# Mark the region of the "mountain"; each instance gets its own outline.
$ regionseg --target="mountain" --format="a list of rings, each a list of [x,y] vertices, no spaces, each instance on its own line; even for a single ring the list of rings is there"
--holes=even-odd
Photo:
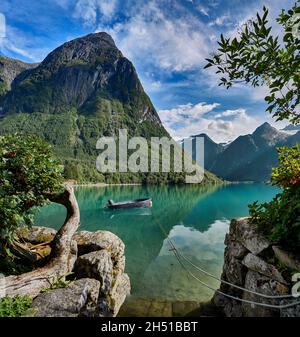
[[[101,136],[115,136],[120,128],[126,128],[130,136],[157,137],[168,136],[150,99],[144,91],[133,64],[126,58],[122,54],[108,34],[103,32],[92,34],[67,42],[53,51],[39,64],[30,65],[22,62],[1,57],[0,77],[5,85],[5,89],[0,101],[0,134],[19,132],[36,134],[53,144],[56,152],[65,168],[66,177],[78,180],[91,181],[122,182],[146,180],[147,176],[140,174],[102,174],[97,171],[95,165],[97,156],[96,143]],[[207,174],[207,179],[217,180],[215,176]],[[162,179],[169,180],[174,179],[166,174]]]
[[[280,131],[273,127],[269,123],[265,123],[260,126],[251,134],[240,136],[228,145],[224,146],[214,143],[214,149],[218,148],[219,152],[212,150],[210,143],[207,143],[205,136],[205,158],[209,158],[205,163],[205,168],[211,172],[225,179],[233,181],[266,181],[270,179],[272,168],[277,165],[277,153],[276,148],[282,146],[291,146],[296,143],[300,143],[300,131],[294,135],[290,135],[286,132]]]
[[[105,33],[96,33],[67,42],[49,54],[41,64],[27,72],[23,72],[16,77],[12,84],[12,89],[6,96],[3,103],[3,112],[8,114],[22,112],[29,113],[33,112],[52,113],[58,113],[70,110],[74,107],[80,112],[86,115],[91,114],[100,114],[100,117],[107,118],[109,113],[118,114],[123,113],[130,115],[137,121],[148,120],[161,125],[159,118],[149,98],[145,93],[139,80],[135,69],[130,61],[126,59],[118,49],[110,36]],[[110,108],[107,100],[112,103]]]
[[[0,56],[0,98],[8,91],[11,89],[11,85],[14,79],[21,73],[25,71],[36,67],[38,65],[36,64],[31,64],[23,62],[18,60],[12,59],[2,56]]]
[[[291,124],[282,129],[284,131],[293,131],[295,130],[300,131],[300,125],[293,125]]]
[[[209,136],[203,133],[197,135],[191,136],[192,140],[192,155],[194,159],[195,157],[195,141],[196,137],[202,137],[204,140],[204,150],[205,148],[204,155],[204,162],[206,167],[212,167],[217,156],[224,150],[224,146],[220,144],[215,143]]]
[[[298,132],[299,130],[300,132],[300,125],[295,125],[289,124],[291,125],[288,125],[284,128],[281,130],[284,131],[290,134],[294,134]]]

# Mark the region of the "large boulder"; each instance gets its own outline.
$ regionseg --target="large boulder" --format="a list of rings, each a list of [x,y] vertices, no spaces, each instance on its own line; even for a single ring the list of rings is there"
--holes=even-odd
[[[52,290],[39,294],[33,301],[33,306],[32,315],[38,317],[66,317],[89,316],[94,316],[98,311],[98,299],[100,287],[100,282],[94,279],[85,278],[75,281],[67,287]]]
[[[285,280],[281,274],[276,268],[276,267],[264,261],[264,260],[257,256],[251,253],[248,253],[242,262],[244,266],[251,270],[259,273],[273,280],[275,280],[284,284],[288,285],[288,284]]]
[[[277,265],[270,262],[276,260],[280,260],[284,265],[293,269],[298,266],[299,259],[293,254],[286,252],[282,248],[275,246],[271,247],[270,243],[253,224],[249,224],[247,217],[231,221],[229,233],[225,236],[225,247],[223,271],[221,279],[232,284],[222,282],[219,289],[215,294],[213,298],[213,303],[228,317],[277,317],[281,316],[290,317],[295,317],[299,316],[299,306],[279,310],[281,309],[271,306],[277,306],[281,304],[289,304],[294,301],[290,298],[284,300],[276,296],[284,296],[290,294],[291,281],[277,269]],[[267,295],[274,298],[269,298],[258,295],[261,294]],[[244,289],[240,289],[232,286],[233,285]]]
[[[229,254],[237,259],[243,259],[243,258],[249,251],[240,243],[231,239],[229,234],[226,234],[225,238],[225,242],[224,242],[227,248],[227,251]]]
[[[285,285],[277,281],[272,280],[268,277],[264,276],[260,273],[249,270],[246,276],[245,283],[245,288],[252,291],[263,294],[272,296],[285,295],[289,293],[289,288]],[[248,317],[275,317],[280,316],[280,310],[253,304],[243,303],[242,306],[243,316]],[[244,292],[243,299],[249,301],[267,304],[270,305],[279,305],[280,303],[277,299],[270,299],[264,298],[248,292]]]
[[[128,276],[125,272],[125,256],[124,254],[125,246],[121,239],[111,232],[99,230],[95,232],[84,231],[75,233],[71,245],[71,251],[70,262],[74,267],[74,276],[76,281],[66,288],[56,289],[40,294],[34,301],[33,305],[37,316],[65,316],[92,315],[105,317],[110,316],[116,316],[127,295],[130,294],[130,281]],[[51,245],[44,245],[45,242],[51,242],[57,233],[54,229],[36,226],[30,229],[19,229],[18,233],[20,237],[35,249],[42,249],[46,251],[45,256],[51,254]]]
[[[272,246],[272,248],[277,259],[283,263],[287,267],[300,272],[300,256],[293,253],[285,250],[278,246]]]
[[[101,292],[104,293],[110,292],[109,291],[112,286],[113,278],[113,263],[111,258],[111,254],[106,250],[100,250],[83,255],[78,257],[75,266],[75,274],[77,278],[82,278],[86,277],[93,278],[101,282]]]
[[[215,306],[222,309],[223,314],[227,317],[242,317],[242,302],[234,300],[218,292],[216,292],[213,298],[213,302]],[[237,296],[235,297],[239,297],[241,296]],[[236,294],[231,294],[234,295]]]
[[[237,259],[229,254],[225,254],[224,265],[224,271],[225,279],[229,282],[234,284],[238,286],[242,286],[244,284],[244,280],[246,272],[246,269],[239,259]]]
[[[95,251],[104,249],[110,252],[113,259],[118,260],[122,259],[124,255],[125,246],[121,239],[117,236],[111,232],[99,230],[95,232],[82,231],[75,233],[73,237],[76,241],[78,246],[78,254],[83,255]]]
[[[120,309],[126,298],[130,293],[131,288],[129,276],[126,274],[121,274],[116,277],[114,284],[109,293],[110,310],[111,310],[113,316],[116,316]]]
[[[52,241],[54,238],[57,232],[56,230],[51,228],[38,226],[34,226],[30,228],[26,227],[20,228],[17,231],[17,236],[27,242],[34,244],[39,244]]]
[[[284,308],[280,310],[280,317],[300,317],[300,304],[287,308]],[[291,300],[287,301],[288,300],[282,300],[280,304],[282,305],[291,304]],[[295,302],[299,302],[299,298],[295,298],[294,300]]]
[[[257,231],[257,226],[249,223],[248,218],[240,218],[232,221],[230,227],[230,232],[229,234],[233,241],[237,241],[248,250],[252,253],[256,255],[260,253],[264,250],[270,246],[270,242],[261,234]]]
[[[131,290],[130,281],[128,275],[124,273],[125,269],[125,258],[124,251],[125,247],[123,242],[117,236],[110,232],[106,231],[89,232],[83,231],[75,234],[73,238],[75,239],[78,245],[79,255],[74,269],[76,277],[90,277],[99,280],[101,284],[100,291],[100,295],[98,301],[99,310],[98,315],[102,317],[116,316],[127,295],[129,295]]]

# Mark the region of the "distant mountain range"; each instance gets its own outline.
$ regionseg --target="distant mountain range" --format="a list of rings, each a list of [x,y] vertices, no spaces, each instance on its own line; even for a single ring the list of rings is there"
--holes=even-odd
[[[266,122],[259,127],[251,134],[240,136],[232,142],[226,145],[216,143],[207,135],[202,133],[191,137],[193,139],[198,136],[204,137],[204,153],[205,169],[227,180],[234,181],[267,181],[270,179],[272,168],[277,165],[277,153],[276,148],[282,146],[291,146],[300,142],[300,129],[292,127],[288,127],[283,130],[278,130]],[[195,153],[193,150],[193,157],[195,160]],[[289,131],[295,131],[291,135]]]
[[[300,131],[300,125],[293,125],[291,124],[282,129],[282,131],[290,132],[291,133],[295,133],[299,131]]]

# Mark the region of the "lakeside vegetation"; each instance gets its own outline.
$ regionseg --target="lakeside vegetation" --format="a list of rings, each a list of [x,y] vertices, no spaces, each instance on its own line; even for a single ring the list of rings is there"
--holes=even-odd
[[[52,196],[68,192],[67,187],[63,185],[66,178],[78,182],[91,182],[114,184],[181,184],[185,182],[185,173],[117,173],[101,174],[95,169],[96,153],[95,139],[99,134],[112,135],[120,128],[129,126],[130,133],[148,138],[153,135],[165,136],[166,132],[163,127],[149,120],[138,125],[132,115],[132,103],[137,104],[134,110],[138,112],[145,101],[151,108],[151,102],[142,93],[140,98],[127,106],[114,99],[108,100],[96,96],[94,101],[88,103],[97,108],[95,115],[91,114],[89,105],[84,106],[87,110],[80,111],[76,109],[66,110],[62,103],[60,111],[54,112],[49,104],[49,99],[54,89],[47,83],[40,92],[46,97],[39,103],[38,98],[40,94],[33,99],[33,106],[45,108],[53,112],[34,112],[29,113],[12,111],[0,120],[0,190],[0,271],[8,275],[17,275],[47,264],[54,254],[36,263],[30,262],[31,247],[20,243],[17,230],[23,227],[32,228],[34,209],[45,205],[50,202]],[[268,13],[267,9],[241,33],[241,40],[221,38],[219,52],[209,62],[209,66],[219,66],[218,72],[229,75],[229,79],[221,78],[221,82],[229,88],[236,81],[242,79],[254,86],[266,84],[267,77],[272,94],[265,99],[269,104],[268,110],[280,119],[288,118],[294,123],[300,122],[296,108],[299,104],[297,84],[300,74],[293,76],[292,89],[282,98],[278,99],[276,95],[290,80],[290,68],[284,72],[286,60],[293,62],[291,69],[299,65],[299,39],[294,37],[287,24],[292,15],[300,12],[295,6],[290,12],[282,14],[278,20],[286,29],[285,44],[282,48],[270,34],[271,30],[266,26]],[[273,169],[272,184],[283,189],[271,202],[259,204],[258,202],[249,205],[250,223],[257,225],[261,232],[273,243],[281,245],[289,250],[299,251],[300,245],[300,155],[299,146],[279,148],[279,165]],[[63,256],[66,249],[64,265],[71,269],[70,262],[72,237],[79,224],[79,210],[75,196],[71,195],[71,201],[63,195],[68,212],[67,221],[70,227],[67,240],[59,242],[68,230],[64,230],[55,237],[49,248]],[[0,317],[22,316],[32,306],[32,300],[27,296],[7,296],[0,299]],[[177,200],[182,199],[193,206],[192,198],[198,198],[200,189],[206,184],[222,184],[221,179],[206,171],[203,184],[194,186],[188,194],[179,194],[174,200],[172,221],[180,220],[185,207],[179,208]],[[70,281],[64,279],[67,273],[61,273],[48,288],[39,291],[45,292],[68,286]],[[77,59],[65,67],[87,67],[86,63]],[[33,77],[23,84],[29,88],[34,85],[37,78]],[[21,97],[16,103],[16,109],[25,104],[27,98]],[[118,88],[128,98],[126,87],[122,86]],[[107,57],[100,57],[97,62],[107,63]],[[167,214],[162,212],[159,220],[163,221]],[[14,130],[20,130],[24,132],[16,134]],[[252,58],[254,63],[244,61]],[[229,63],[224,66],[224,58]],[[268,52],[259,49],[263,46]],[[45,273],[44,278],[52,276]],[[117,84],[121,85],[122,81],[117,80]],[[273,57],[277,60],[274,66]]]
[[[268,105],[267,111],[271,113],[277,120],[288,120],[295,125],[300,123],[299,107],[300,103],[300,53],[300,7],[296,4],[287,11],[282,10],[276,21],[283,27],[284,35],[281,42],[279,37],[272,35],[272,27],[268,27],[268,9],[264,7],[262,14],[257,13],[256,19],[251,20],[242,26],[236,38],[225,38],[222,34],[219,43],[219,49],[213,54],[211,59],[207,59],[208,63],[204,68],[217,67],[216,74],[220,74],[220,81],[219,85],[224,86],[228,89],[237,83],[245,83],[254,87],[266,85],[270,93],[264,98]],[[261,231],[272,241],[282,245],[288,249],[299,250],[300,246],[300,154],[299,145],[290,148],[286,147],[278,148],[279,158],[279,165],[273,169],[271,183],[283,189],[271,202],[260,204],[256,202],[249,206],[250,222],[257,225]]]

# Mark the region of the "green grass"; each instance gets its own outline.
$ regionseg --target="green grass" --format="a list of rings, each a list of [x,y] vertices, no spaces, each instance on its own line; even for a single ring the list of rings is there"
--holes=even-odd
[[[7,296],[0,299],[0,317],[20,317],[22,316],[31,308],[32,304],[32,300],[30,297],[26,296],[19,296],[13,297]]]

